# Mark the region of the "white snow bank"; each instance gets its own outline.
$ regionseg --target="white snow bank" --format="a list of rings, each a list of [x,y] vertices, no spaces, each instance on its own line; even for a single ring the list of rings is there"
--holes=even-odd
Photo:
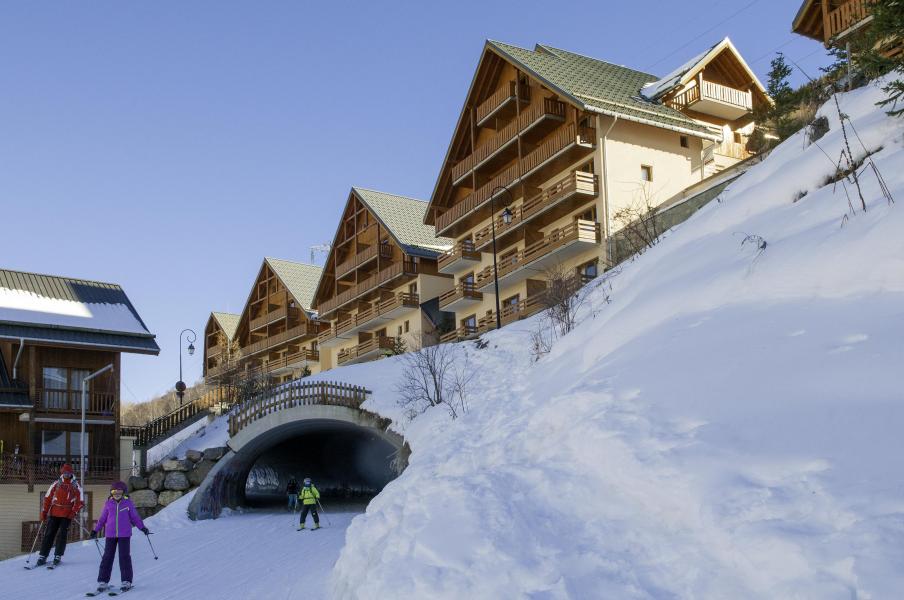
[[[113,332],[147,334],[148,332],[135,316],[131,309],[125,304],[90,303],[46,297],[29,291],[0,287],[0,321],[72,327]]]
[[[414,450],[409,467],[353,522],[333,576],[333,592],[339,598],[584,597],[623,598],[892,598],[904,587],[900,567],[904,558],[904,409],[899,372],[904,360],[904,212],[884,200],[870,171],[861,180],[869,211],[848,217],[844,191],[822,185],[843,145],[832,104],[823,109],[832,129],[816,146],[795,135],[729,187],[719,203],[712,203],[651,250],[595,285],[583,323],[537,364],[530,361],[529,321],[483,336],[491,345],[482,351],[472,343],[458,344],[478,372],[470,413],[452,423],[436,408],[403,429]],[[882,94],[873,86],[841,97],[866,148],[882,150],[873,156],[899,204],[904,201],[903,120],[890,118],[873,105]],[[399,377],[399,359],[333,370],[323,376],[365,384],[375,390],[368,406],[398,419],[392,388]],[[768,242],[762,253],[740,241],[750,233]]]
[[[228,433],[228,417],[222,416],[209,421],[207,418],[203,418],[152,447],[148,449],[147,456],[148,465],[154,465],[168,458],[184,458],[187,450],[203,450],[208,448],[225,446],[229,438]]]

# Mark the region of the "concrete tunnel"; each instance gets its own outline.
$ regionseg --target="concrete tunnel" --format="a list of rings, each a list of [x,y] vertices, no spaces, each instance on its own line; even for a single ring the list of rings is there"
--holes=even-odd
[[[388,421],[368,412],[340,406],[313,405],[295,407],[273,412],[251,423],[230,439],[227,445],[230,450],[215,466],[198,489],[189,507],[189,516],[194,519],[216,518],[223,508],[254,507],[283,507],[286,502],[286,485],[293,474],[300,484],[305,476],[311,477],[321,493],[325,503],[330,499],[360,498],[368,500],[399,474],[407,464],[407,455],[402,437],[387,430]]]

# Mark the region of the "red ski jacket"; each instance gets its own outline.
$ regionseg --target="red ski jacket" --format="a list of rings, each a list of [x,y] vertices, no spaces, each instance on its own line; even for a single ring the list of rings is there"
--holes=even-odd
[[[73,478],[70,482],[60,478],[49,487],[43,501],[43,509],[41,513],[41,521],[45,520],[47,516],[63,517],[70,519],[74,518],[84,505],[83,493],[79,485]]]

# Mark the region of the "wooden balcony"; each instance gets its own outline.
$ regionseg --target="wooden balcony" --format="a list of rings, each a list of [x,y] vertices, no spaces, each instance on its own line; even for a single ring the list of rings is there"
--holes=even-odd
[[[469,240],[464,240],[456,243],[452,249],[442,254],[438,259],[438,270],[440,273],[453,274],[465,269],[481,261],[481,253],[475,250],[473,241]]]
[[[336,267],[336,277],[340,278],[351,272],[355,269],[364,265],[374,259],[379,255],[385,258],[391,258],[391,247],[375,243],[354,255]]]
[[[387,336],[375,337],[360,344],[354,347],[341,351],[338,356],[338,365],[354,364],[375,359],[392,353],[395,345],[395,339]]]
[[[508,188],[529,177],[540,180],[550,176],[578,158],[570,153],[575,149],[585,150],[593,147],[596,135],[595,128],[577,127],[573,122],[562,127],[521,160],[514,163],[494,177],[488,182],[446,210],[436,218],[436,227],[437,235],[456,237],[487,216],[481,212],[487,207],[493,191],[500,186]]]
[[[827,43],[845,36],[854,30],[867,23],[869,18],[871,18],[870,9],[871,0],[850,0],[827,13],[824,23],[825,39]]]
[[[496,216],[495,225],[497,247],[504,247],[512,243],[513,234],[523,225],[530,222],[550,222],[562,217],[574,208],[574,204],[565,201],[574,198],[581,200],[592,198],[597,195],[597,177],[592,174],[578,171],[571,173],[545,190],[513,209],[511,218],[507,224],[501,216]],[[492,242],[492,226],[488,225],[474,233],[474,246],[481,251],[488,251]]]
[[[600,245],[600,224],[592,221],[578,220],[561,228],[554,230],[539,240],[516,252],[500,256],[497,263],[498,277],[500,285],[510,285],[531,277],[543,276],[547,269],[593,247]],[[492,292],[494,285],[493,266],[489,266],[477,274],[477,288],[483,292]]]
[[[373,327],[380,323],[386,322],[395,319],[412,310],[417,310],[420,306],[418,293],[398,293],[391,297],[380,301],[374,302],[360,310],[357,314],[352,317],[352,324],[348,331],[354,333]]]
[[[68,413],[74,418],[76,414],[80,415],[82,402],[82,395],[81,391],[38,388],[34,390],[34,406],[36,411],[46,413]],[[87,392],[86,397],[86,414],[96,416],[115,417],[117,408],[115,392]]]
[[[265,363],[250,368],[249,373],[266,373],[274,375],[283,374],[291,371],[295,369],[301,369],[308,365],[319,361],[319,351],[308,349],[301,349],[300,351],[273,359],[269,360]]]
[[[752,111],[752,95],[750,91],[744,91],[708,81],[698,77],[697,85],[679,94],[667,103],[671,106],[679,110],[689,109],[701,113],[732,120],[736,119]]]
[[[319,333],[318,338],[318,346],[322,348],[329,348],[340,344],[344,341],[352,338],[354,336],[350,332],[344,331],[340,333],[336,323],[328,329]]]
[[[287,318],[294,319],[300,317],[300,309],[292,307],[279,307],[250,321],[249,325],[249,329],[253,331],[265,327],[270,324]]]
[[[744,160],[753,156],[755,154],[748,151],[745,144],[727,141],[713,147],[713,153],[722,156],[739,160]]]
[[[372,275],[358,284],[353,285],[341,293],[320,304],[318,308],[321,316],[326,315],[339,308],[399,278],[407,276],[415,277],[418,273],[418,264],[408,260],[395,263]]]
[[[565,120],[566,106],[563,102],[551,99],[544,99],[544,102],[523,112],[491,137],[468,156],[453,167],[452,172],[453,186],[461,183],[472,170],[484,167],[492,169],[494,164],[502,164],[512,157],[504,151],[511,147],[517,154],[517,148],[514,144],[518,135],[537,130],[541,124],[548,120],[554,124]]]
[[[316,332],[316,329],[309,330],[306,322],[302,324],[253,343],[243,349],[246,355],[252,355],[269,350],[282,344],[312,335]]]
[[[81,459],[80,455],[54,455],[42,454],[33,456],[21,454],[3,453],[0,457],[0,482],[5,483],[49,483],[59,478],[60,469],[63,464],[71,464],[77,476],[80,472]],[[114,456],[97,456],[88,454],[85,458],[85,483],[107,482],[120,478],[119,471],[119,466]]]
[[[226,364],[217,365],[213,367],[208,368],[206,374],[206,378],[213,378],[222,375],[227,371],[236,366],[233,362],[233,364],[225,363]]]
[[[516,82],[511,80],[507,86],[503,86],[475,108],[477,126],[485,126],[490,124],[490,119],[496,116],[505,116],[505,111],[513,109],[516,98]],[[530,87],[522,84],[517,87],[517,96],[522,103],[529,102],[530,98]]]
[[[455,342],[473,338],[478,335],[478,330],[476,326],[466,326],[462,326],[445,334],[440,337],[440,342],[443,343]]]
[[[501,311],[501,321],[503,326],[518,320],[524,319],[541,311],[546,308],[543,295],[538,295],[519,300],[518,302],[504,305]]]
[[[207,358],[212,358],[216,357],[220,355],[224,352],[225,348],[218,344],[207,348]]]
[[[474,282],[465,281],[461,281],[451,290],[439,296],[439,304],[440,310],[457,312],[479,303],[483,300],[483,294],[476,289]]]

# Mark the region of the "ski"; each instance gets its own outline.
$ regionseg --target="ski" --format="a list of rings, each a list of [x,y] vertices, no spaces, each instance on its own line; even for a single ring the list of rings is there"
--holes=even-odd
[[[115,596],[126,593],[132,589],[134,588],[130,587],[123,590],[122,589],[117,591],[109,591],[108,594],[110,596]]]
[[[94,597],[105,593],[108,590],[93,590],[95,591],[90,591],[85,594],[88,597]]]

